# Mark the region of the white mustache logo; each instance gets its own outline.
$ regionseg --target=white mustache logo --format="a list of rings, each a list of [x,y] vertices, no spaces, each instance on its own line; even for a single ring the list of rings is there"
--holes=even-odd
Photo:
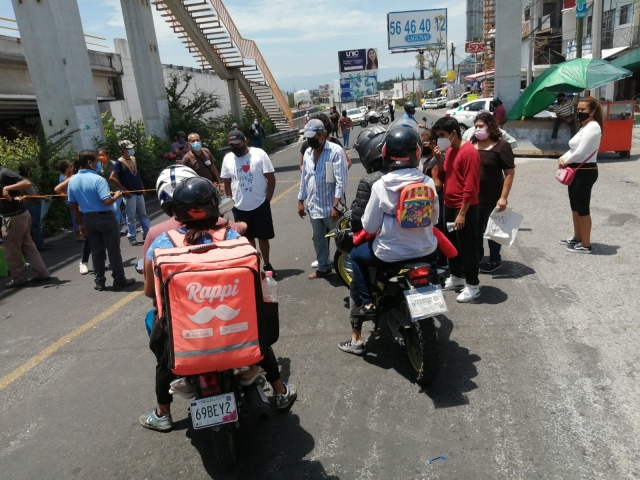
[[[202,325],[210,322],[216,317],[224,321],[230,321],[239,315],[240,309],[235,310],[225,305],[221,305],[216,308],[205,307],[193,315],[187,315],[192,322]]]

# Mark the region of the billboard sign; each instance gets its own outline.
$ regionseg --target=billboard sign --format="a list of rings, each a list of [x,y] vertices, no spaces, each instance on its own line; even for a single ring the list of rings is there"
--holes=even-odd
[[[413,49],[430,46],[442,46],[446,45],[447,39],[447,8],[442,9],[436,9],[400,12],[391,12],[387,14],[388,46],[389,50],[402,49]]]
[[[362,76],[377,76],[378,72],[378,55],[377,48],[367,48],[363,49],[357,49],[342,51],[338,51],[339,61],[339,71],[342,78]]]
[[[305,110],[311,108],[313,105],[311,95],[308,90],[302,90],[294,92],[294,100],[297,110]]]
[[[331,96],[331,85],[329,84],[323,84],[319,85],[319,97],[322,98],[330,98]]]
[[[465,45],[465,53],[472,54],[474,54],[483,53],[484,51],[485,46],[483,42],[466,42]]]
[[[362,77],[342,78],[340,82],[341,92],[341,100],[344,102],[354,101],[367,96],[375,95],[377,92],[377,77],[373,76],[360,76]]]
[[[587,12],[588,8],[587,5],[586,0],[577,0],[576,3],[576,18],[578,19],[582,19],[586,17]]]

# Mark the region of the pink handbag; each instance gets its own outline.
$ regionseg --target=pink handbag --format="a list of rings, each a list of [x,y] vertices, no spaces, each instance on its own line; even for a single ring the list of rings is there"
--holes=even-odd
[[[597,151],[591,154],[587,159],[580,164],[577,168],[573,169],[569,167],[565,166],[564,168],[559,168],[555,175],[557,181],[564,185],[571,185],[574,179],[575,175],[575,171],[582,167],[585,163],[597,153]]]

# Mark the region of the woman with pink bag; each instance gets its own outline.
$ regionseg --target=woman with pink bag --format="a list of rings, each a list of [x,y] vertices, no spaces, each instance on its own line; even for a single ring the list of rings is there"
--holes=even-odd
[[[577,118],[582,127],[578,132],[569,142],[570,150],[559,158],[558,165],[560,169],[572,169],[572,172],[564,172],[572,175],[564,175],[567,179],[561,182],[568,185],[568,191],[573,220],[574,232],[573,236],[565,240],[560,240],[560,244],[566,245],[566,250],[571,253],[592,254],[591,235],[592,222],[590,214],[590,204],[592,187],[598,179],[597,155],[602,135],[603,116],[601,107],[598,101],[592,97],[585,97],[578,102],[577,109]]]

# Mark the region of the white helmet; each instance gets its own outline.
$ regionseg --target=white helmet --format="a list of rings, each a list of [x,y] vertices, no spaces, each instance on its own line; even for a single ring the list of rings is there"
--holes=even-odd
[[[172,204],[173,194],[176,187],[180,182],[188,178],[195,178],[199,177],[195,171],[189,167],[184,165],[173,165],[161,171],[156,183],[156,189],[162,210],[169,216],[173,216],[173,209]]]

